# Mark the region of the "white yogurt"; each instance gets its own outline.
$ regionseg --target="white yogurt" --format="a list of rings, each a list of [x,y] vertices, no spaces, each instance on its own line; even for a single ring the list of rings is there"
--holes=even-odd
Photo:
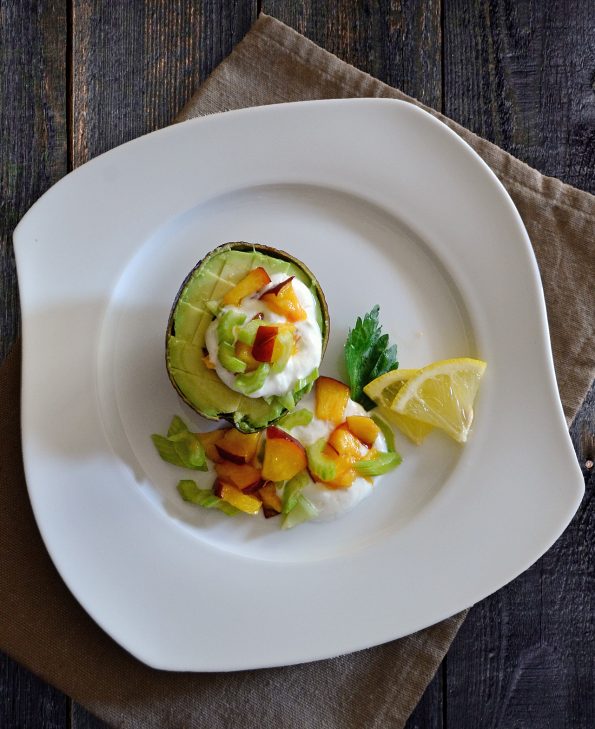
[[[262,387],[248,396],[254,398],[285,394],[292,391],[299,380],[308,376],[320,364],[322,356],[322,334],[316,318],[316,301],[311,291],[298,279],[294,278],[292,283],[297,299],[306,313],[306,319],[294,323],[297,336],[297,352],[291,357],[281,373],[271,373],[266,379]],[[242,300],[240,307],[223,307],[221,311],[234,310],[246,314],[249,320],[259,313],[263,315],[263,323],[286,323],[286,318],[271,311],[266,304],[258,298],[266,291],[288,278],[283,274],[276,274],[271,277],[271,283],[252,296]],[[235,391],[239,391],[235,384],[235,376],[222,366],[218,357],[218,343],[217,331],[218,319],[214,319],[206,331],[205,342],[210,358],[220,379],[229,387]]]
[[[371,493],[377,480],[372,484],[363,478],[357,477],[349,488],[330,489],[319,483],[310,480],[301,493],[311,501],[318,511],[318,515],[310,521],[324,522],[333,520],[355,507],[359,503]],[[335,427],[333,423],[315,418],[306,426],[296,426],[288,432],[306,447],[323,437],[328,437]],[[356,402],[349,400],[345,410],[345,418],[354,415],[367,415],[365,409]],[[315,413],[315,397],[313,391],[299,402],[298,409],[305,408]],[[373,445],[378,451],[387,452],[387,446],[384,437],[381,432]]]

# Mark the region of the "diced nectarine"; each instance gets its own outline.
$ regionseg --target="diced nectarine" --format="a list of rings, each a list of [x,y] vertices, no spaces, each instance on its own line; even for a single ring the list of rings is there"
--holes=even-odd
[[[259,434],[255,433],[248,434],[242,433],[233,428],[224,431],[226,435],[215,445],[221,458],[240,464],[251,462],[255,455],[258,446]]]
[[[290,277],[264,293],[260,297],[272,311],[286,317],[287,320],[293,322],[305,320],[307,318],[307,314],[299,302],[293,286],[293,277]]]
[[[373,445],[377,438],[380,432],[379,426],[370,418],[366,416],[349,416],[346,420],[348,428],[354,436],[369,447]]]
[[[251,495],[245,494],[240,490],[231,484],[218,479],[213,488],[214,493],[220,498],[244,512],[250,514],[256,514],[260,509],[262,503],[259,498]]]
[[[195,433],[201,443],[205,451],[206,457],[215,462],[218,462],[222,460],[216,447],[216,444],[221,442],[228,429],[221,429],[203,433]]]
[[[341,382],[332,378],[321,376],[316,380],[315,389],[316,417],[323,420],[327,420],[337,424],[342,423],[344,419],[344,412],[350,396],[350,391],[348,386]]]
[[[328,442],[323,450],[323,454],[334,462],[336,467],[336,473],[333,479],[328,482],[323,482],[328,488],[346,488],[350,486],[358,475],[353,468],[353,461],[344,455],[339,454]]]
[[[252,270],[243,278],[229,291],[225,294],[221,302],[224,307],[229,305],[238,306],[242,299],[257,292],[272,281],[263,267],[259,267]]]
[[[345,423],[342,424],[335,428],[329,437],[328,441],[331,446],[336,450],[338,454],[344,457],[352,463],[358,461],[366,453],[366,449],[358,438],[350,431]]]
[[[264,460],[262,470],[263,479],[277,482],[289,479],[307,467],[307,459],[305,450],[301,443],[284,431],[274,426],[268,426],[264,454]]]
[[[358,476],[357,472],[352,468],[348,468],[334,478],[332,482],[325,483],[326,488],[349,488],[353,483]]]
[[[273,354],[278,332],[278,328],[273,325],[260,325],[257,330],[254,342],[252,346],[252,355],[256,361],[261,362],[270,363],[273,359]]]
[[[282,503],[277,493],[275,485],[272,481],[267,481],[264,486],[259,489],[257,493],[258,497],[263,501],[263,510],[264,514],[266,518],[282,512]]]
[[[235,345],[235,356],[246,364],[246,372],[254,371],[260,364],[254,357],[253,355],[251,346],[238,341]]]
[[[260,471],[248,463],[242,464],[238,464],[228,461],[224,461],[215,465],[215,470],[220,479],[230,483],[246,493],[250,493],[261,487],[263,482]]]

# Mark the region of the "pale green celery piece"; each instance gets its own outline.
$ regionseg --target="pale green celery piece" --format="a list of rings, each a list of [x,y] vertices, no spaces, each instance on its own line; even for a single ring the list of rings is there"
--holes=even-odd
[[[356,471],[361,475],[367,477],[375,477],[387,473],[402,463],[402,457],[396,452],[390,452],[388,453],[380,453],[378,456],[371,460],[356,462],[355,467]]]
[[[219,302],[215,301],[209,301],[205,302],[205,304],[206,309],[214,316],[218,316],[220,310],[220,306]]]
[[[210,489],[200,489],[194,480],[180,480],[176,488],[184,501],[206,508],[215,508],[230,516],[240,513],[238,509],[215,495]]]
[[[243,373],[246,369],[246,363],[235,356],[235,350],[233,345],[225,341],[220,344],[218,350],[218,357],[221,364],[225,369],[232,373]]]
[[[381,431],[385,439],[388,451],[391,452],[396,452],[394,433],[392,429],[389,424],[380,417],[375,413],[371,415],[371,419],[377,424]]]
[[[251,345],[254,343],[256,335],[258,329],[262,323],[260,320],[251,320],[240,328],[237,332],[237,340],[247,345]]]
[[[167,434],[168,437],[178,434],[178,433],[188,431],[188,428],[184,422],[180,417],[176,415],[173,418],[170,424]]]
[[[265,363],[261,363],[257,369],[249,373],[241,374],[237,376],[234,383],[237,390],[246,395],[250,394],[260,389],[263,385],[270,370],[270,366]]]
[[[291,430],[293,427],[309,425],[313,418],[313,413],[306,409],[299,409],[284,416],[278,421],[277,425],[287,430]]]
[[[271,371],[276,374],[282,372],[285,368],[292,354],[294,345],[293,334],[289,331],[282,331],[277,334],[277,338],[275,342],[281,349],[281,355],[271,367]]]
[[[195,470],[207,471],[206,456],[202,445],[196,435],[186,430],[167,437],[162,436],[158,434],[153,434],[151,438],[161,458],[166,461],[174,465]]]
[[[328,440],[324,436],[306,448],[309,471],[323,481],[332,481],[336,476],[336,464],[326,456],[322,452]]]
[[[276,396],[276,400],[284,409],[288,410],[292,410],[295,406],[295,402],[293,394],[294,393],[288,392],[284,394]]]
[[[235,341],[234,332],[234,327],[242,325],[246,319],[246,315],[240,312],[239,312],[232,309],[225,311],[219,319],[217,327],[217,336],[220,344],[226,342],[233,345]]]
[[[314,368],[311,373],[304,378],[300,379],[296,385],[294,389],[295,392],[299,391],[303,389],[309,385],[312,385],[319,376],[318,368]]]
[[[286,482],[283,490],[282,501],[282,514],[288,514],[297,505],[301,490],[309,483],[310,479],[307,471],[302,471]]]
[[[282,529],[287,529],[292,528],[304,522],[316,517],[318,514],[318,509],[304,496],[300,494],[296,505],[289,513],[284,516],[281,526]]]

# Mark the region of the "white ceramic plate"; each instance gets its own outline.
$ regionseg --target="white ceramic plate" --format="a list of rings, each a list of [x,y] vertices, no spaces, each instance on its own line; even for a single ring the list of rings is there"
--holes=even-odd
[[[117,148],[68,175],[41,198],[17,227],[15,241],[24,327],[23,444],[29,494],[44,541],[66,584],[97,623],[139,660],[162,669],[205,671],[244,669],[316,660],[382,643],[435,623],[493,592],[527,568],[555,541],[576,511],[584,486],[568,435],[555,383],[543,297],[535,260],[518,212],[493,174],[467,145],[433,117],[404,102],[369,99],[297,103],[233,112],[176,125]],[[227,518],[182,503],[175,492],[178,470],[160,461],[149,440],[151,432],[164,432],[173,413],[184,414],[198,430],[206,424],[182,407],[166,376],[163,354],[164,331],[171,302],[185,274],[210,249],[230,239],[273,244],[296,255],[315,271],[328,297],[333,329],[322,372],[341,376],[341,349],[349,326],[378,302],[382,321],[399,348],[401,367],[416,367],[441,358],[471,354],[487,360],[472,436],[464,449],[435,433],[418,449],[399,439],[404,465],[382,480],[371,497],[339,521],[281,532],[275,519]]]

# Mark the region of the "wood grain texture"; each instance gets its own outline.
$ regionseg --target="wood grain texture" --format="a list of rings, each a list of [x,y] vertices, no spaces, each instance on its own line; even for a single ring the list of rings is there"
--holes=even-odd
[[[110,0],[73,0],[73,25],[72,156],[74,167],[112,147],[169,124],[196,88],[244,35],[256,17],[256,0],[162,0],[115,3]]]
[[[0,354],[1,363],[19,332],[19,308],[16,274],[12,244],[12,231],[22,216],[41,194],[64,174],[67,168],[66,89],[66,31],[67,13],[66,0],[51,2],[41,0],[27,3],[0,2]],[[5,654],[0,654],[0,728],[5,729],[58,729],[67,726],[68,699],[12,661]]]
[[[4,655],[0,653],[0,728],[5,729],[65,729],[68,725],[69,699],[52,687],[42,681]]]
[[[582,506],[565,534],[535,566],[472,610],[447,656],[446,727],[492,727],[500,729],[586,729],[595,725],[595,563],[593,545],[595,526],[592,473],[585,468],[587,491]],[[595,27],[591,3],[570,1],[561,3],[444,0],[444,113],[543,171],[589,191],[595,188],[595,97],[592,86]],[[594,388],[571,429],[580,464],[585,464],[593,454],[595,392]]]
[[[444,110],[446,114],[480,135],[489,139],[547,175],[555,176],[581,189],[595,192],[595,26],[592,0],[566,0],[556,3],[533,0],[444,0]]]
[[[441,67],[441,0],[322,0],[263,0],[263,11],[279,19],[342,59],[435,108],[440,110],[442,98]]]
[[[11,235],[18,221],[38,197],[66,172],[66,2],[40,2],[26,3],[0,2],[0,138],[2,145],[0,160],[0,362],[4,359],[19,330],[19,310],[14,259]]]

